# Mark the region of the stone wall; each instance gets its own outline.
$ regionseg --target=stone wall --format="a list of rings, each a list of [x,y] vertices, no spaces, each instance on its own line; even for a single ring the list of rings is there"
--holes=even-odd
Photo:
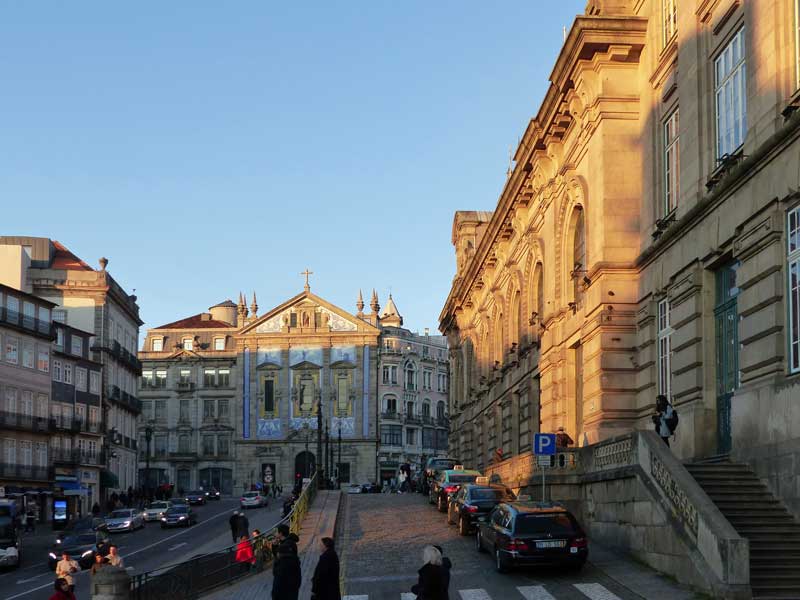
[[[547,499],[561,502],[574,512],[592,540],[626,551],[648,565],[689,585],[718,597],[749,598],[749,543],[739,536],[683,466],[653,432],[642,431],[562,453],[547,474]],[[533,457],[522,455],[487,468],[486,472],[537,501],[541,499],[541,473]]]

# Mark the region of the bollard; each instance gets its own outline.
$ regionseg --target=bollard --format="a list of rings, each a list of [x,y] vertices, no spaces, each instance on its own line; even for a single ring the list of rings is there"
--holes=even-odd
[[[91,598],[94,600],[129,600],[130,596],[130,592],[131,578],[125,569],[111,565],[107,565],[95,573],[91,580]]]

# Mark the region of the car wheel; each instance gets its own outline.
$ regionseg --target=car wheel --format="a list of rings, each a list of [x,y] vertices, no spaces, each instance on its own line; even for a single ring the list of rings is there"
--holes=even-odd
[[[479,553],[484,553],[485,551],[483,544],[482,536],[479,528],[478,531],[476,535],[476,548]]]
[[[509,570],[509,566],[506,558],[503,557],[499,549],[495,549],[495,568],[498,573],[505,573]]]
[[[467,536],[469,532],[469,528],[463,516],[459,517],[458,526],[459,534],[463,536]]]

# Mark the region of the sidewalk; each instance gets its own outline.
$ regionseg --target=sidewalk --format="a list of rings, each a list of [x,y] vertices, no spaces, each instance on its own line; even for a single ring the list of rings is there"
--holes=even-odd
[[[333,537],[338,513],[341,494],[339,490],[320,490],[302,523],[299,539],[298,550],[300,556],[303,581],[299,598],[310,598],[311,579],[320,554],[320,538],[325,537]],[[272,586],[272,574],[271,569],[244,579],[232,585],[222,587],[204,596],[204,600],[229,600],[233,597],[237,600],[263,600],[270,597]]]

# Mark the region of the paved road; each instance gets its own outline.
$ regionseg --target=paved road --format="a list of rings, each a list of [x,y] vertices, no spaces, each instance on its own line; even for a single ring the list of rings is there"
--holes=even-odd
[[[112,541],[116,542],[127,567],[133,567],[133,572],[141,573],[204,553],[231,543],[228,519],[232,511],[239,508],[238,498],[224,498],[218,502],[209,502],[206,506],[194,507],[198,514],[198,524],[189,528],[162,529],[156,522],[149,522],[145,528],[136,532],[112,534]],[[45,544],[39,539],[24,547],[23,564],[18,570],[0,573],[0,598],[7,600],[46,600],[52,593],[53,573],[46,565],[47,552],[55,536],[51,534]],[[247,510],[250,527],[264,529],[276,522],[279,517],[281,500],[271,500],[268,508]],[[76,579],[76,590],[78,598],[89,598],[89,572],[80,572]]]
[[[450,590],[451,598],[462,600],[560,600],[564,599],[597,600],[641,600],[643,593],[636,593],[596,566],[590,562],[577,574],[553,569],[519,570],[506,574],[497,574],[490,555],[477,553],[473,536],[460,537],[455,527],[447,525],[443,514],[427,503],[428,499],[416,494],[394,495],[351,495],[346,498],[337,528],[347,600],[413,600],[410,589],[417,580],[417,571],[421,565],[422,548],[427,544],[439,544],[453,563]],[[675,586],[674,590],[660,590],[657,595],[646,592],[648,598],[683,598],[693,596]],[[632,573],[643,568],[632,563],[628,566]],[[660,579],[652,571],[644,574],[656,581]]]

